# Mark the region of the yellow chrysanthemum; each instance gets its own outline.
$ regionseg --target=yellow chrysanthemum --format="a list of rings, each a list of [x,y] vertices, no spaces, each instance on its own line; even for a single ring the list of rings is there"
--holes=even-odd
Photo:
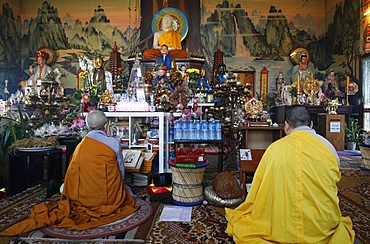
[[[200,73],[199,69],[194,68],[190,68],[186,70],[186,72],[191,73],[195,73],[199,74]]]

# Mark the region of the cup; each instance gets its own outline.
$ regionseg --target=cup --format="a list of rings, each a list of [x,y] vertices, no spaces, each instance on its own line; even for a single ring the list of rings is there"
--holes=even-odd
[[[111,105],[113,104],[109,105],[108,106],[108,112],[114,112],[115,110],[115,105]]]

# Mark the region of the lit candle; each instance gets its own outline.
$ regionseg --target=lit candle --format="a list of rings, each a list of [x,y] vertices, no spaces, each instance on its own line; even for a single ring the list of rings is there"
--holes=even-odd
[[[296,79],[297,85],[297,92],[300,92],[300,78],[301,77],[297,76],[297,81]]]
[[[349,76],[345,77],[347,78],[346,83],[347,90],[348,90],[350,82],[350,77]]]

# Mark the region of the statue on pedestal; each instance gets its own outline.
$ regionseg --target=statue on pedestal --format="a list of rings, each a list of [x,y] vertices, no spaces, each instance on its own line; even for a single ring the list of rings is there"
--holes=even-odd
[[[164,8],[157,13],[153,18],[152,23],[152,28],[154,35],[153,40],[153,44],[152,49],[145,50],[143,54],[145,58],[157,58],[160,54],[160,49],[162,45],[168,46],[169,54],[174,58],[187,58],[188,54],[184,49],[183,51],[181,44],[181,40],[185,38],[187,31],[188,26],[186,17],[180,10],[173,8]]]

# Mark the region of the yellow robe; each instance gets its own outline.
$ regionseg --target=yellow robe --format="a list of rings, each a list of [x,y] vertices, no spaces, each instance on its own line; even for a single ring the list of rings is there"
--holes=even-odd
[[[250,190],[245,201],[234,210],[226,208],[226,218],[228,222],[226,233],[232,236],[236,243],[268,243],[272,242],[281,243],[353,243],[355,234],[352,228],[352,223],[349,217],[342,217],[340,210],[336,184],[340,179],[340,174],[337,159],[333,152],[318,138],[306,131],[298,130],[272,144],[265,153],[255,173]]]
[[[109,146],[86,136],[76,148],[65,176],[64,188],[62,193],[61,198],[58,202],[47,204],[39,204],[34,207],[28,219],[14,225],[0,233],[1,236],[9,235],[17,235],[21,233],[48,226],[80,230],[91,228],[113,222],[126,217],[135,212],[139,208],[135,205],[135,201],[123,185],[115,153]]]

